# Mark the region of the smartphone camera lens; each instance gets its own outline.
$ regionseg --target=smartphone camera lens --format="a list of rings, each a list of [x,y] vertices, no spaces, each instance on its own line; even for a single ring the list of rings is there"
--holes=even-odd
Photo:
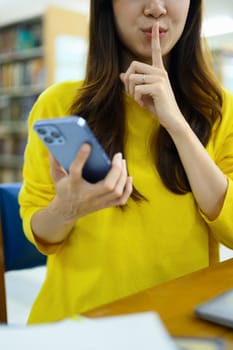
[[[54,146],[59,146],[65,143],[65,139],[61,132],[56,126],[50,125],[49,124],[47,125],[39,126],[39,124],[36,128],[37,133],[41,136],[40,137],[44,142],[45,143]]]
[[[51,132],[51,137],[55,138],[59,138],[60,136],[60,134],[58,132],[54,131]]]
[[[46,129],[42,128],[38,128],[37,130],[39,134],[44,135],[46,134]]]
[[[53,143],[53,138],[49,136],[46,136],[44,139],[45,142],[50,144]]]

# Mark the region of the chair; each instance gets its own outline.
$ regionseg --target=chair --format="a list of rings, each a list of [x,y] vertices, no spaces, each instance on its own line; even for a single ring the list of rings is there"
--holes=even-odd
[[[22,183],[6,183],[4,184],[0,184],[0,323],[7,323],[7,306],[6,302],[5,275],[6,271],[23,269],[43,265],[46,263],[46,257],[37,250],[26,238],[23,232],[21,219],[19,213],[18,194]]]

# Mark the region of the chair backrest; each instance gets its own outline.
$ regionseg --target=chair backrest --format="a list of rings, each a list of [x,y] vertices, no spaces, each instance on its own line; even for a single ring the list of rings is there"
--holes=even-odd
[[[43,265],[46,263],[46,257],[37,250],[26,238],[23,231],[21,219],[19,213],[18,195],[21,187],[21,183],[6,183],[4,184],[0,184],[0,322],[7,323],[6,296],[4,275],[5,271],[16,270]]]

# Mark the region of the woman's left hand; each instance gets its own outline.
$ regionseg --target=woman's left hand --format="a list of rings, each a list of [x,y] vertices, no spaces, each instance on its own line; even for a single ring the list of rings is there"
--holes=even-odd
[[[147,64],[137,61],[133,61],[125,73],[121,73],[120,77],[125,87],[126,92],[135,99],[138,104],[147,108],[159,119],[160,124],[168,130],[176,127],[176,123],[179,121],[184,120],[183,116],[177,104],[169,79],[167,72],[163,64],[159,35],[159,27],[158,23],[154,23],[152,30],[152,65]]]

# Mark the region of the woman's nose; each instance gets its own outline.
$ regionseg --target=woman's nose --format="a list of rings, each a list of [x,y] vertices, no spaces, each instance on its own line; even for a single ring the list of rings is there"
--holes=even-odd
[[[148,2],[148,3],[145,7],[144,12],[145,16],[152,16],[156,18],[158,18],[161,16],[166,14],[167,12],[165,4],[166,3],[162,0],[152,0]]]

